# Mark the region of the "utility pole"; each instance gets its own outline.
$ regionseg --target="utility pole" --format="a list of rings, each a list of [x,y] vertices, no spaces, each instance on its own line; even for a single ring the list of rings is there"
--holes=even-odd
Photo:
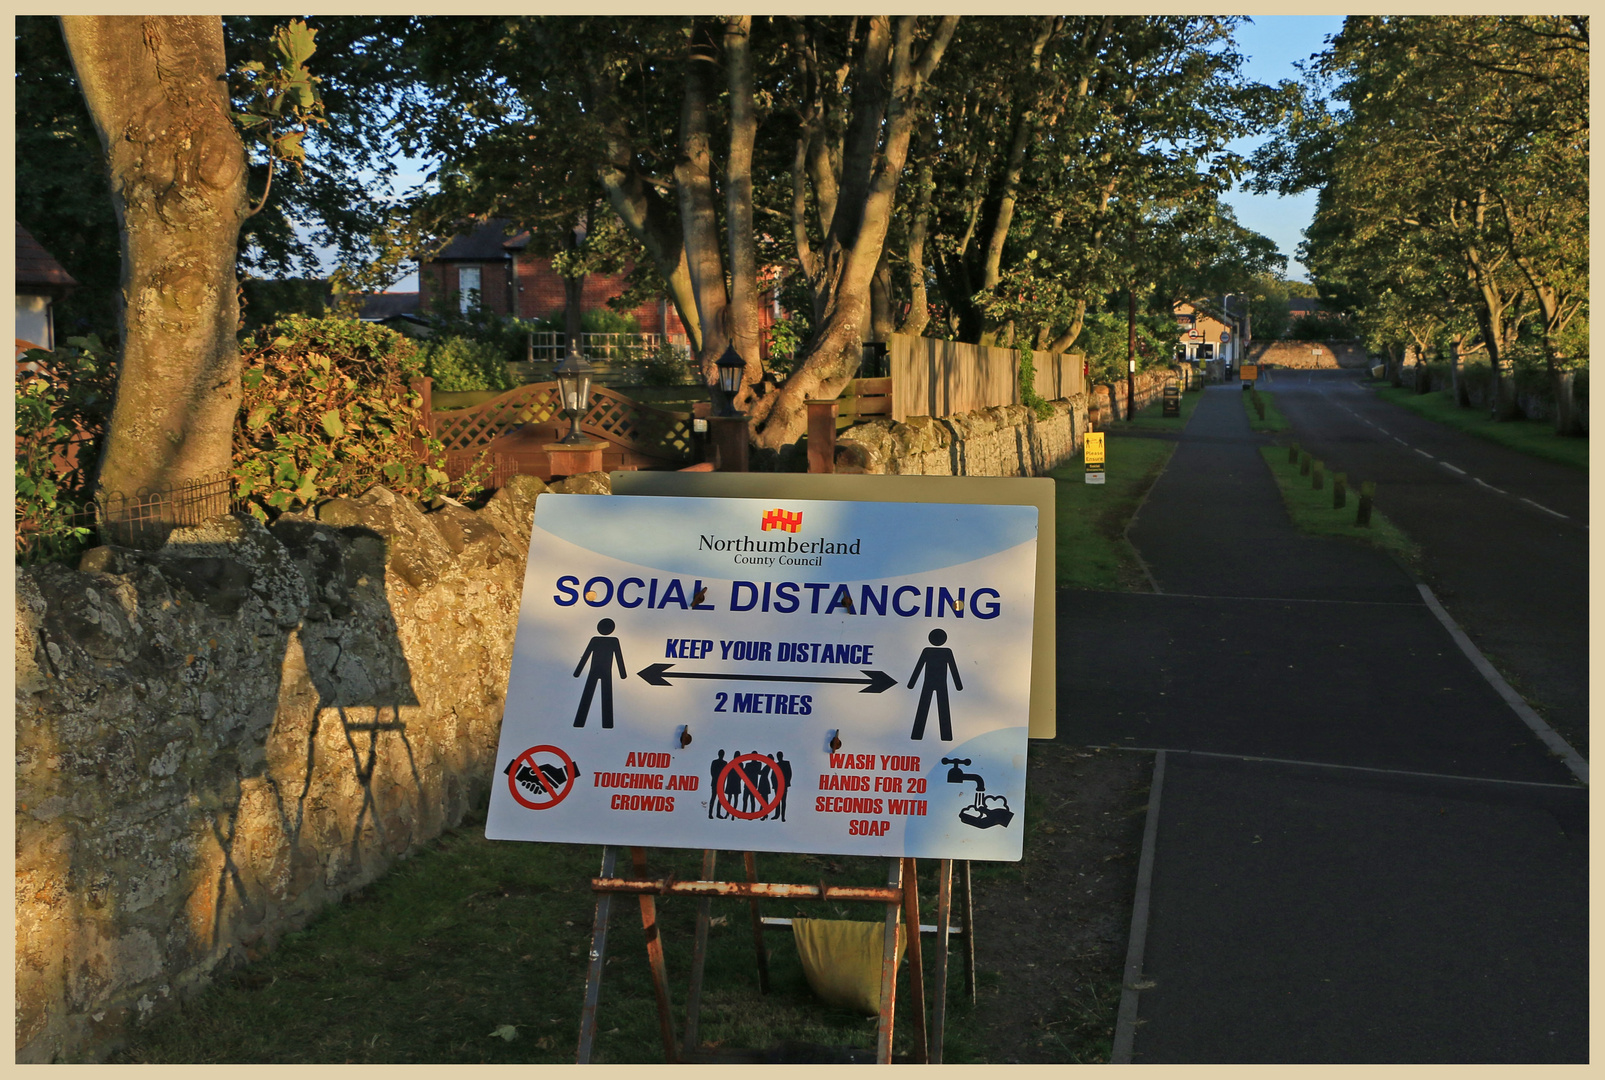
[[[1135,360],[1135,297],[1133,288],[1128,287],[1128,357],[1127,390],[1127,421],[1134,421],[1134,382]]]

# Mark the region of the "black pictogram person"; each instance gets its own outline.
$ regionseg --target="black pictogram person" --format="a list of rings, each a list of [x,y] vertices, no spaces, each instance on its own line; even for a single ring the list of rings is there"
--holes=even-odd
[[[590,666],[574,722],[574,727],[583,727],[587,721],[593,696],[598,685],[601,685],[601,725],[605,730],[613,727],[611,666],[616,662],[621,680],[627,677],[619,640],[611,635],[615,627],[613,620],[604,618],[597,625],[598,635],[591,639],[572,676],[578,678],[589,660]]]
[[[725,801],[729,810],[733,813],[737,807],[737,801],[742,791],[744,786],[740,777],[744,771],[743,765],[736,764],[729,768],[725,778],[724,789]],[[740,752],[732,749],[731,756],[732,762],[740,756]]]
[[[777,751],[774,756],[775,763],[780,772],[782,784],[777,808],[773,815],[781,820],[785,820],[785,813],[790,790],[793,772],[791,763],[786,761],[782,752]]]
[[[718,786],[721,775],[727,765],[725,751],[720,749],[716,758],[711,762],[710,771],[712,782],[710,786],[709,817],[725,818],[726,815],[718,797]]]
[[[924,677],[911,738],[917,740],[923,738],[932,696],[936,697],[941,740],[950,742],[953,738],[947,688],[947,674],[951,672],[955,690],[962,692],[963,688],[952,650],[942,647],[948,638],[944,630],[934,628],[927,637],[932,646],[923,650],[908,683],[908,688],[912,689],[923,671]]]

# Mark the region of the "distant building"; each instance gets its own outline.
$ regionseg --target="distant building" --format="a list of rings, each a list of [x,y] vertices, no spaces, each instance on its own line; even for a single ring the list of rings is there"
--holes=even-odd
[[[427,321],[421,313],[421,292],[409,292],[390,292],[364,295],[359,317],[362,321],[378,323],[405,334],[413,334],[427,329]]]
[[[529,254],[530,232],[504,219],[490,219],[469,233],[455,237],[438,255],[419,264],[419,311],[427,315],[440,297],[453,297],[464,312],[476,303],[497,314],[525,319],[560,318],[565,306],[563,278],[552,269],[551,259]],[[666,296],[632,310],[642,333],[682,337],[686,334],[675,309]],[[583,283],[582,311],[598,310],[625,291],[625,274],[589,274]]]
[[[1178,329],[1177,358],[1190,361],[1237,360],[1241,347],[1238,330],[1213,315],[1200,311],[1191,303],[1177,303],[1173,309]]]
[[[21,224],[16,224],[16,348],[18,357],[28,348],[54,349],[56,345],[52,307],[56,301],[65,298],[78,284]]]

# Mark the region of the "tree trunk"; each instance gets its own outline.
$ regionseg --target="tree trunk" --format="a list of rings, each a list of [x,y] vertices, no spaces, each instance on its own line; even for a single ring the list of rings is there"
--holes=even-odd
[[[883,246],[880,260],[871,280],[870,289],[871,310],[870,329],[866,340],[872,342],[884,342],[894,329],[894,316],[892,308],[892,284],[888,249]]]
[[[241,396],[237,334],[239,315],[235,267],[238,232],[248,212],[245,150],[230,115],[221,20],[217,17],[62,16],[62,28],[77,77],[106,154],[122,247],[120,326],[123,343],[118,387],[98,478],[101,491],[132,494],[226,473],[230,467],[233,427]]]
[[[908,314],[895,332],[912,336],[920,336],[929,321],[929,303],[926,280],[925,245],[928,234],[930,209],[933,189],[933,159],[927,154],[922,162],[917,181],[916,201],[913,208],[909,233],[908,256],[910,282],[910,305]]]
[[[898,183],[906,161],[922,90],[946,49],[959,18],[944,15],[923,50],[914,56],[915,16],[898,17],[894,27],[886,16],[870,17],[856,73],[851,117],[845,142],[836,205],[819,258],[819,292],[826,297],[822,317],[797,369],[778,390],[754,401],[748,414],[757,446],[774,450],[800,439],[806,428],[806,400],[836,396],[857,371],[869,308],[870,283],[879,264],[892,215]]]
[[[1466,408],[1470,406],[1468,389],[1464,381],[1462,365],[1462,340],[1458,335],[1449,342],[1449,359],[1451,375],[1451,386],[1453,399],[1457,407]]]
[[[758,264],[753,216],[752,160],[757,127],[753,96],[753,70],[750,50],[751,16],[727,17],[723,42],[727,68],[730,117],[729,150],[726,175],[726,219],[730,272],[729,332],[733,346],[746,363],[743,387],[735,402],[739,408],[750,400],[764,373],[760,351],[760,319],[757,280]]]
[[[702,332],[702,345],[698,357],[706,385],[717,387],[716,362],[729,345],[728,294],[725,278],[712,178],[712,156],[709,127],[708,71],[713,67],[714,50],[707,42],[694,36],[687,50],[682,111],[681,152],[674,169],[684,244],[693,294]]]

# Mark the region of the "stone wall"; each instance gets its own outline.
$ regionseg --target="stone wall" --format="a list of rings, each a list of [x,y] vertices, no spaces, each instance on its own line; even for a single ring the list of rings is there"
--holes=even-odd
[[[1079,396],[1050,403],[1053,411],[1048,420],[1039,420],[1032,409],[1019,405],[997,406],[949,418],[911,417],[903,423],[883,418],[858,424],[838,435],[835,460],[837,472],[899,475],[1040,476],[1072,459],[1078,453],[1086,427],[1085,397]]]
[[[1272,364],[1279,368],[1307,369],[1366,368],[1369,363],[1364,347],[1360,343],[1347,341],[1276,341],[1253,341],[1247,348],[1248,362]]]
[[[1123,379],[1113,384],[1096,384],[1088,408],[1088,425],[1093,430],[1101,430],[1107,425],[1126,416],[1127,385]],[[1133,377],[1131,389],[1135,411],[1140,411],[1160,399],[1164,387],[1168,382],[1179,380],[1177,374],[1169,369],[1136,373]]]
[[[255,957],[331,902],[377,878],[396,860],[453,824],[488,790],[521,591],[533,503],[545,484],[520,476],[477,513],[448,502],[428,513],[382,488],[263,526],[246,516],[219,518],[175,533],[161,551],[94,548],[77,568],[45,564],[16,572],[16,1060],[96,1060],[120,1043],[129,1029],[229,964]],[[572,478],[553,490],[606,491],[605,475]]]

